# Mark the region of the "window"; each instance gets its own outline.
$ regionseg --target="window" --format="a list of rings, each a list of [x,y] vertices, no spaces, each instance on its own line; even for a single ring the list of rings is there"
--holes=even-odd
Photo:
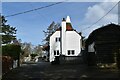
[[[75,50],[68,50],[68,55],[74,55],[75,54]]]
[[[59,50],[57,50],[57,55],[59,55]]]
[[[61,38],[59,38],[59,41],[61,41]]]
[[[68,55],[70,55],[70,50],[68,50]]]
[[[56,55],[56,51],[54,49],[54,55]]]
[[[72,50],[72,55],[74,55],[74,50]]]
[[[60,39],[61,38],[57,37],[55,39],[56,42],[60,41]]]
[[[59,50],[54,50],[54,55],[59,55]]]

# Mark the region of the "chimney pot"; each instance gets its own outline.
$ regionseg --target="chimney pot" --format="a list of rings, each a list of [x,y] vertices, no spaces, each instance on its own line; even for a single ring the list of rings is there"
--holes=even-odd
[[[62,21],[66,21],[64,17]]]

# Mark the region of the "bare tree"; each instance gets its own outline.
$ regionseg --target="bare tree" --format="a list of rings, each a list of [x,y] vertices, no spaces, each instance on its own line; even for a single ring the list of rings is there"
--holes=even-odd
[[[25,42],[21,44],[21,47],[23,51],[23,56],[27,56],[25,57],[29,56],[30,53],[31,55],[32,45],[33,44]]]
[[[42,57],[42,46],[41,45],[37,45],[36,47],[35,45],[33,52],[41,57]]]

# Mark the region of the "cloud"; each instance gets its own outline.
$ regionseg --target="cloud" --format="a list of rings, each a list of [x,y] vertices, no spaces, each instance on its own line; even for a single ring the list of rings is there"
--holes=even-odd
[[[97,28],[110,23],[118,23],[118,6],[116,6],[111,12],[110,10],[113,9],[111,8],[117,4],[116,2],[102,2],[97,4],[96,4],[92,6],[88,7],[87,11],[85,15],[85,18],[83,19],[81,24],[84,24],[82,25],[84,30],[85,28],[89,27],[91,28],[88,29],[85,31],[82,32],[86,35],[84,36],[88,36],[90,32]],[[106,14],[107,13],[108,13],[105,17],[101,19],[101,20],[91,27],[90,26],[93,24]],[[109,13],[108,12],[109,10],[110,12]]]

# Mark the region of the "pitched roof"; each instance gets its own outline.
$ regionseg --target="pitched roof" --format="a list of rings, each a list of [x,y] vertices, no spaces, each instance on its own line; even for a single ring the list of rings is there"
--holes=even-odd
[[[61,31],[61,27],[57,28],[59,29],[56,29],[56,31]]]
[[[92,42],[97,40],[98,42],[98,38],[100,40],[104,40],[105,41],[106,39],[107,42],[112,40],[116,40],[120,39],[119,35],[120,37],[120,25],[115,24],[111,23],[112,24],[109,24],[100,28],[99,28],[95,30],[91,33],[90,34],[87,40],[86,39],[86,44],[91,44]],[[108,39],[110,40],[107,40]]]
[[[62,21],[65,21],[66,23],[66,31],[73,31],[75,29],[73,29],[71,24],[70,17],[68,15],[66,19],[64,17]],[[56,30],[57,31],[61,31],[61,27]]]
[[[66,23],[66,31],[73,31],[74,29],[72,27],[71,23]],[[61,27],[60,27],[55,31],[61,31]]]
[[[66,31],[73,31],[74,29],[72,27],[71,23],[66,23]]]

